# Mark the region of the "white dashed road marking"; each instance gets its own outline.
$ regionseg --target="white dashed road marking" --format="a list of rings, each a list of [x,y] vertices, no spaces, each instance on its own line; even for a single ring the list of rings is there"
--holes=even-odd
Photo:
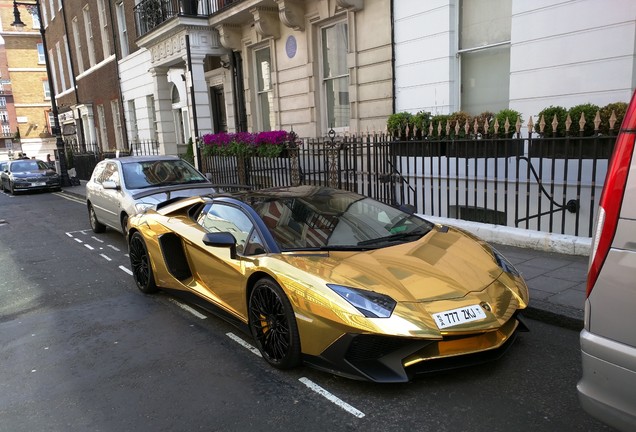
[[[257,348],[254,347],[245,341],[241,338],[230,332],[226,334],[229,338],[233,340],[256,355],[260,357],[262,357],[261,353],[259,352]]]
[[[190,313],[200,319],[206,319],[208,318],[204,315],[200,313],[191,307],[180,302],[172,298],[169,298],[169,301],[184,310]]]
[[[120,269],[126,273],[132,276],[133,274],[131,270],[122,265],[120,265],[119,268]]]
[[[331,402],[358,418],[363,418],[365,414],[342,400],[321,387],[310,380],[304,377],[298,379],[309,388],[327,399]]]

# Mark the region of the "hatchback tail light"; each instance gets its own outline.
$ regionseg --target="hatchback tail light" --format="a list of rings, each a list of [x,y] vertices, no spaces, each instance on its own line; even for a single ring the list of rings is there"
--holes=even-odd
[[[636,91],[624,117],[616,142],[614,151],[607,174],[603,191],[600,200],[595,232],[594,234],[588,274],[586,295],[589,296],[596,282],[600,271],[607,256],[615,235],[632,158],[636,136]]]

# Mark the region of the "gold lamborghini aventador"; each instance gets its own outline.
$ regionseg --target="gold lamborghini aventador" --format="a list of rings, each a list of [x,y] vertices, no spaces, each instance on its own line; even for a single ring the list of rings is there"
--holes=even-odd
[[[528,305],[528,289],[516,269],[492,247],[467,233],[451,227],[433,224],[415,215],[354,193],[315,186],[301,186],[171,200],[130,219],[129,252],[135,282],[141,291],[149,294],[160,288],[181,294],[235,323],[251,334],[265,361],[284,370],[305,363],[339,375],[379,382],[406,382],[416,374],[477,363],[499,357],[513,341],[517,331],[525,329],[517,313]]]

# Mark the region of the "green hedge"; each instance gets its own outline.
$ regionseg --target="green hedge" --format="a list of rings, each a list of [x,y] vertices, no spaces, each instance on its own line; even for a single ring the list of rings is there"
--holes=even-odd
[[[462,111],[449,114],[443,114],[433,115],[429,112],[421,111],[415,114],[404,112],[392,114],[387,120],[387,131],[394,137],[400,139],[416,139],[425,137],[441,139],[448,138],[475,138],[479,136],[495,137],[495,125],[498,125],[496,136],[501,138],[513,136],[516,132],[517,118],[522,125],[525,121],[517,111],[510,109],[504,109],[496,113],[484,112],[474,116]],[[585,124],[582,132],[584,136],[616,134],[625,114],[628,104],[623,102],[615,102],[602,107],[589,103],[577,105],[568,109],[561,106],[551,106],[543,109],[533,120],[533,130],[544,136],[577,136],[581,134],[579,123],[582,113],[585,119]],[[615,118],[614,127],[610,129],[610,120],[613,112]],[[597,129],[594,123],[598,113],[601,122]],[[508,135],[505,131],[505,124],[507,118],[509,124]],[[566,122],[569,115],[571,122],[570,128],[567,129]],[[557,121],[556,130],[552,126],[555,116]],[[542,132],[540,124],[542,117],[545,124]],[[468,121],[469,131],[466,135],[465,126]],[[477,120],[477,130],[475,133],[475,120]]]

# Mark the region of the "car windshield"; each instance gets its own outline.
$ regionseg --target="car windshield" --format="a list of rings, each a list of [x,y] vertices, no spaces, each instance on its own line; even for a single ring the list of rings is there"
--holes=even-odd
[[[22,161],[13,162],[10,166],[11,172],[26,172],[42,170],[48,170],[49,166],[44,163],[44,162],[36,160],[26,160]]]
[[[430,223],[418,217],[372,199],[351,193],[344,192],[331,195],[314,194],[310,196],[266,198],[259,202],[252,200],[252,204],[282,250],[363,250],[380,248],[417,240],[430,231],[432,227]]]
[[[188,163],[180,159],[172,160],[145,161],[124,163],[122,165],[124,184],[127,189],[142,189],[152,187],[185,184],[200,183],[209,182],[205,177]]]

